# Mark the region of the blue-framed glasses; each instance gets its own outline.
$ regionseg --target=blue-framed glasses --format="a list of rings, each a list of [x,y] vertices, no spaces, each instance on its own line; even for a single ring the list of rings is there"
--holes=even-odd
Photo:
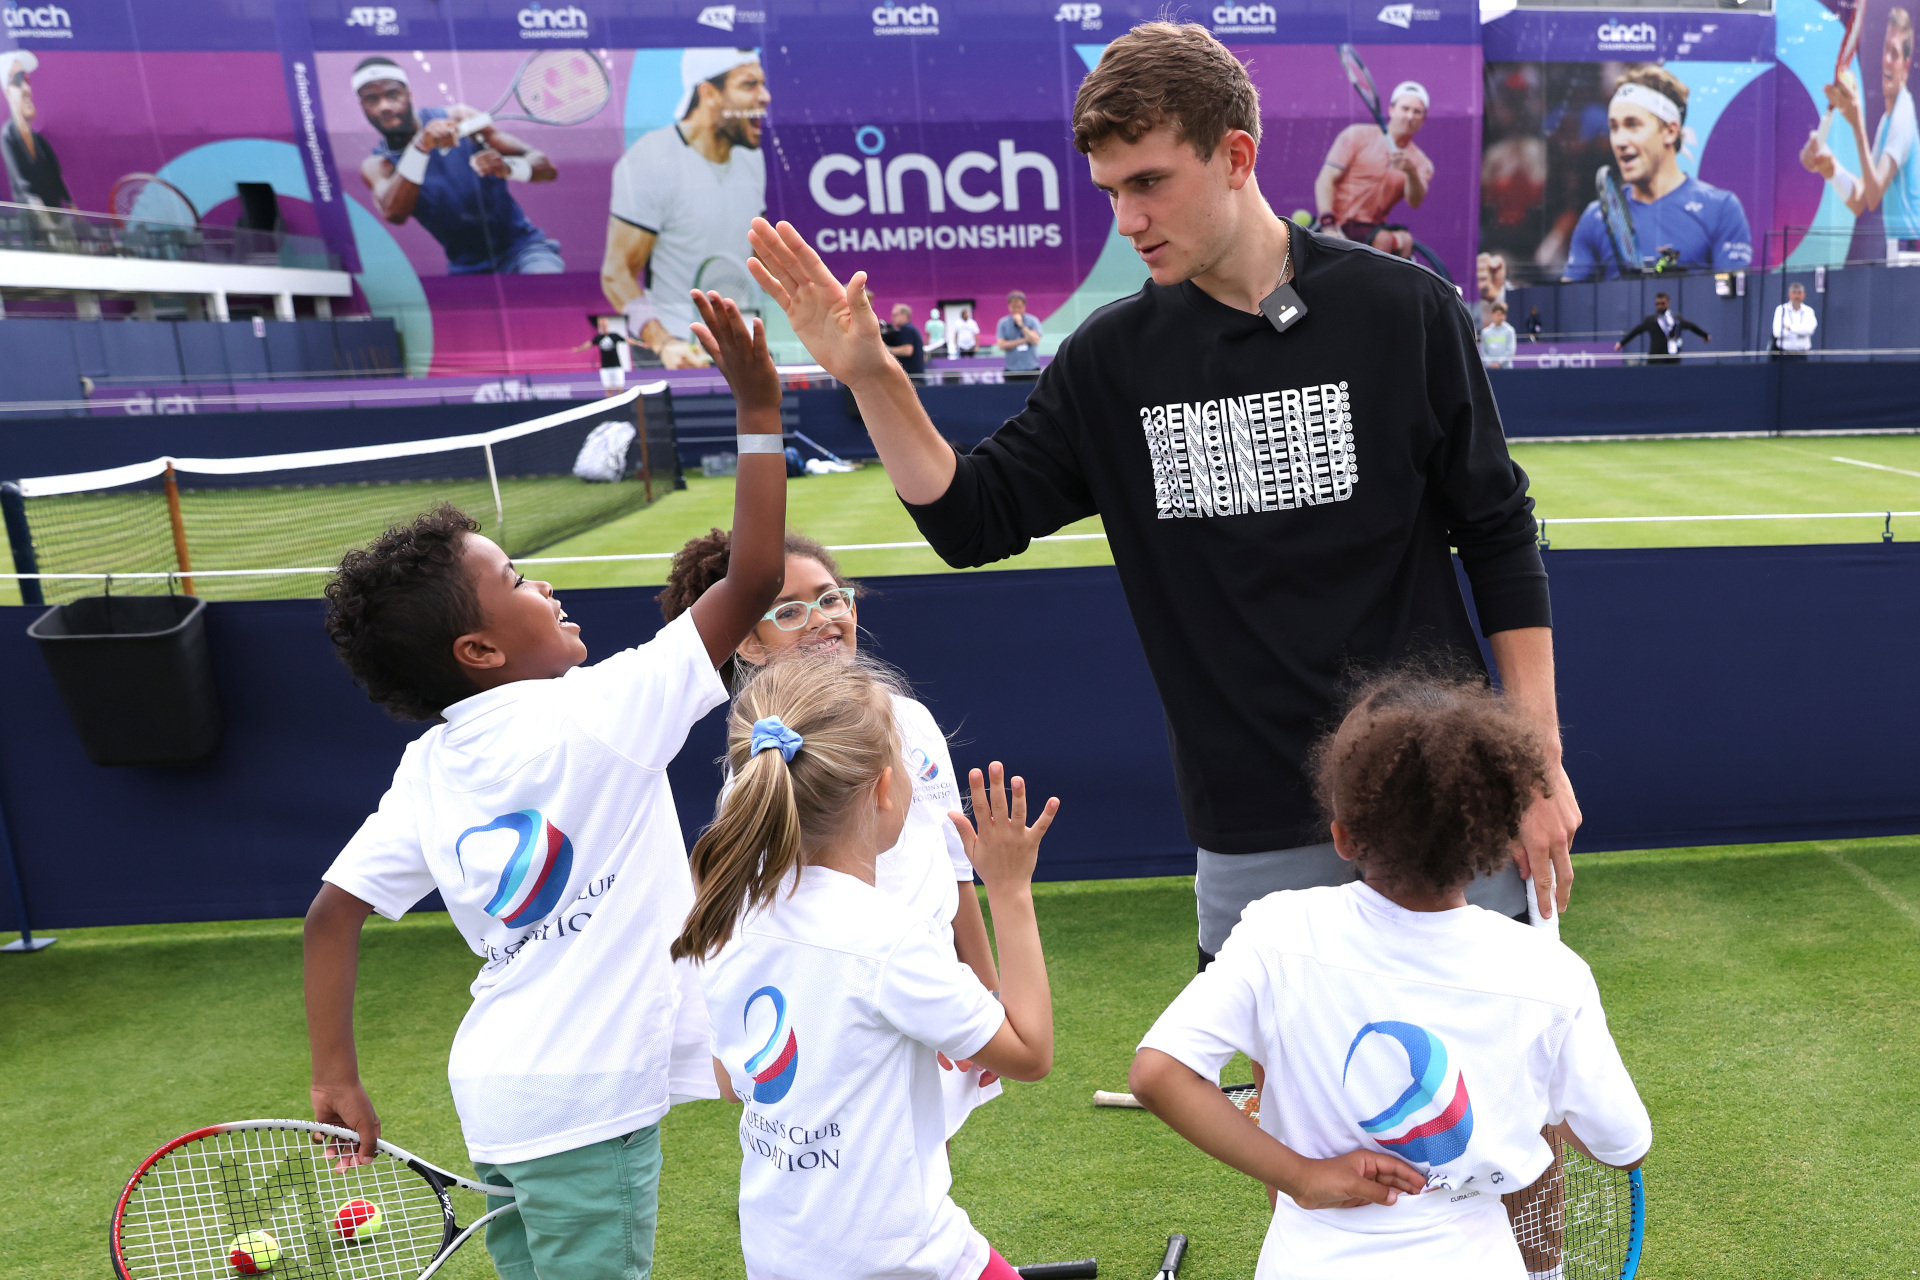
[[[825,592],[814,602],[796,601],[784,602],[763,615],[763,620],[771,620],[780,631],[791,631],[801,629],[809,622],[811,613],[816,610],[827,620],[832,621],[848,616],[853,610],[853,592],[846,588],[836,587]]]

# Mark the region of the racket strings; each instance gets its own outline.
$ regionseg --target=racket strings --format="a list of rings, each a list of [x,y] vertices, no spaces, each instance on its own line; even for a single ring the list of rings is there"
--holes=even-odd
[[[1628,1174],[1593,1162],[1571,1148],[1555,1141],[1555,1160],[1542,1177],[1526,1189],[1503,1197],[1524,1265],[1531,1275],[1564,1277],[1568,1280],[1616,1280],[1622,1274],[1631,1248],[1633,1212]]]
[[[210,1135],[170,1151],[139,1179],[116,1226],[117,1246],[131,1280],[229,1280],[242,1273],[229,1258],[241,1236],[262,1232],[272,1240],[251,1242],[269,1264],[258,1272],[282,1280],[330,1277],[372,1280],[411,1280],[437,1255],[445,1239],[446,1209],[429,1181],[383,1152],[370,1164],[340,1170],[305,1129],[241,1129]],[[334,1229],[335,1215],[352,1200],[366,1200],[380,1211],[378,1230],[345,1240]]]
[[[577,124],[597,114],[610,100],[611,88],[604,66],[589,52],[556,50],[533,55],[521,73],[517,91],[518,100],[529,116],[539,122],[556,125]]]

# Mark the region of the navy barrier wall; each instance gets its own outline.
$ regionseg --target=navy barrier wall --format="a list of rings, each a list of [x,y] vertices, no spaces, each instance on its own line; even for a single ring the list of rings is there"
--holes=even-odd
[[[1912,727],[1920,717],[1920,666],[1912,658],[1920,623],[1920,544],[1549,552],[1568,764],[1587,818],[1581,850],[1880,835],[1920,832],[1920,775],[1914,771]],[[26,628],[38,610],[0,608],[0,667],[8,693],[0,723],[0,793],[36,927],[278,916],[304,911],[324,867],[382,795],[405,743],[423,727],[392,724],[351,686],[322,635],[317,601],[214,603],[207,624],[226,723],[224,744],[208,762],[176,769],[104,769],[88,763]],[[877,579],[862,612],[876,652],[903,667],[953,738],[958,769],[1000,757],[1064,805],[1041,859],[1043,878],[1101,878],[1190,872],[1194,863],[1175,802],[1160,710],[1113,570],[1093,568]],[[598,656],[649,636],[659,624],[651,588],[567,592],[567,606]],[[722,725],[717,712],[697,728],[670,775],[689,839],[712,809]],[[0,887],[0,928],[18,918]]]

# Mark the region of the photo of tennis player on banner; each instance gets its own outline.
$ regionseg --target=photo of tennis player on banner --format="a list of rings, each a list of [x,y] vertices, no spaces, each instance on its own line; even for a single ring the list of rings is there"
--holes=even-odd
[[[1826,111],[1799,156],[1802,166],[1826,179],[1856,218],[1880,209],[1885,236],[1885,261],[1906,264],[1920,262],[1920,155],[1916,155],[1916,113],[1908,82],[1913,59],[1914,25],[1909,9],[1897,5],[1888,10],[1879,55],[1882,114],[1869,142],[1866,97],[1850,66],[1860,41],[1866,5],[1855,6],[1833,82],[1825,87]],[[1827,126],[1836,111],[1847,124],[1837,154],[1827,139]]]
[[[697,319],[689,299],[689,289],[715,290],[735,300],[746,313],[760,310],[746,266],[749,224],[766,210],[766,162],[760,146],[771,94],[757,49],[688,47],[681,53],[681,94],[671,122],[639,137],[614,166],[601,283],[608,304],[625,318],[626,334],[654,352],[668,369],[706,365],[705,354],[692,342],[690,326]]]
[[[1403,200],[1410,210],[1423,204],[1434,176],[1434,162],[1412,141],[1427,121],[1432,97],[1421,83],[1408,79],[1396,85],[1384,103],[1363,60],[1351,44],[1342,44],[1338,51],[1348,79],[1372,116],[1373,123],[1356,123],[1339,132],[1327,154],[1313,186],[1319,228],[1409,259],[1414,253],[1414,235],[1403,225],[1389,222],[1394,207]]]

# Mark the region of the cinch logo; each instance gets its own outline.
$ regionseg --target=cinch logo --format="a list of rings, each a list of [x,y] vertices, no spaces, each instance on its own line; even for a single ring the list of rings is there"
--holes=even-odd
[[[1095,3],[1063,3],[1055,15],[1055,22],[1078,23],[1082,29],[1097,30],[1103,26],[1102,16],[1103,12],[1102,5]]]
[[[818,207],[840,218],[867,211],[873,214],[906,214],[906,178],[917,174],[927,212],[945,213],[949,199],[958,209],[975,214],[997,209],[1018,212],[1021,208],[1020,174],[1031,170],[1039,176],[1042,208],[1056,211],[1060,206],[1058,172],[1051,159],[1040,153],[1019,151],[1013,139],[998,140],[998,158],[981,151],[963,151],[943,166],[924,153],[901,153],[883,163],[879,155],[887,143],[883,132],[875,126],[864,126],[855,133],[856,146],[865,159],[844,153],[827,153],[812,165],[807,186]],[[990,173],[999,171],[999,190],[969,190],[966,179],[974,172]],[[837,194],[828,183],[839,174],[865,178],[864,195],[858,185],[845,194]]]
[[[398,35],[400,31],[398,11],[391,7],[356,7],[349,10],[345,25],[371,28],[376,35]]]
[[[743,1009],[743,1027],[749,1021],[755,1004],[763,998],[770,1000],[776,1022],[763,1047],[748,1059],[744,1069],[754,1082],[752,1097],[755,1102],[772,1103],[780,1101],[790,1090],[797,1071],[797,1038],[788,1023],[786,1000],[780,989],[769,985],[757,990],[749,996]]]
[[[1597,38],[1604,45],[1626,45],[1652,47],[1657,43],[1658,29],[1651,23],[1622,24],[1613,22],[1605,22],[1597,28]]]
[[[1413,1024],[1390,1021],[1364,1024],[1351,1044],[1343,1069],[1343,1085],[1369,1108],[1384,1098],[1393,1099],[1370,1118],[1361,1121],[1361,1128],[1392,1153],[1411,1162],[1431,1167],[1447,1164],[1464,1154],[1473,1132],[1472,1108],[1463,1075],[1450,1064],[1445,1046],[1435,1035]]]
[[[494,895],[484,907],[485,913],[516,929],[545,917],[556,906],[570,878],[574,851],[568,837],[535,810],[529,809],[504,815],[463,832],[455,842],[456,859],[461,861],[464,842],[472,836],[493,831],[511,831],[518,839],[499,876]]]
[[[1379,22],[1405,29],[1410,28],[1413,18],[1413,4],[1399,4],[1384,7],[1376,17]]]
[[[1253,5],[1225,4],[1213,8],[1211,15],[1215,31],[1231,33],[1274,33],[1278,10],[1273,5],[1262,3]]]
[[[72,38],[72,25],[70,15],[65,9],[51,4],[35,7],[25,7],[9,4],[4,10],[4,24],[10,34],[18,38]]]
[[[564,8],[552,9],[543,8],[537,0],[517,12],[516,19],[524,36],[553,34],[586,34],[589,23],[588,15],[582,9],[570,5]]]
[[[935,5],[924,3],[902,6],[897,5],[891,0],[886,0],[885,4],[874,8],[871,12],[874,35],[938,35],[939,13]]]

